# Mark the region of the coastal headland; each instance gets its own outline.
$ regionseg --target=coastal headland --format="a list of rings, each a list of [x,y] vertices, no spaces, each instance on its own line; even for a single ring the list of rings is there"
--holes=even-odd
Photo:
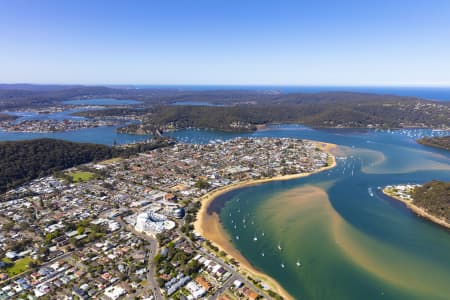
[[[251,276],[264,282],[285,299],[295,299],[273,278],[255,268],[234,246],[231,242],[228,235],[223,228],[217,213],[208,213],[208,208],[219,196],[235,190],[250,186],[257,185],[273,181],[277,181],[290,180],[308,176],[314,173],[320,172],[336,167],[336,161],[334,153],[338,149],[337,145],[323,142],[314,142],[317,147],[329,154],[329,160],[327,166],[318,169],[312,172],[286,175],[254,180],[247,180],[231,184],[214,190],[206,194],[199,199],[202,205],[197,215],[197,219],[194,224],[194,228],[196,232],[211,242],[222,251],[223,251],[239,262],[240,271],[247,273]]]
[[[408,209],[409,209],[418,216],[448,229],[450,229],[450,223],[429,213],[423,208],[414,204],[412,200],[408,200],[395,194],[391,192],[385,187],[383,190],[383,194],[384,194],[392,199],[398,200],[399,201],[405,204]]]

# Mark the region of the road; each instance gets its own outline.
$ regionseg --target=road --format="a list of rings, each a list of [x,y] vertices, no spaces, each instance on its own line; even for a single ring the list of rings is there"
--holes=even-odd
[[[216,299],[229,287],[230,287],[235,280],[239,280],[244,284],[256,291],[266,299],[271,299],[266,293],[247,279],[228,264],[222,259],[213,255],[203,248],[199,248],[183,233],[177,228],[177,233],[191,244],[191,246],[204,256],[218,264],[219,264],[232,275],[230,277],[209,299]],[[155,272],[153,260],[158,251],[158,244],[157,240],[145,234],[138,232],[130,225],[123,221],[122,217],[117,217],[116,219],[123,227],[137,236],[149,242],[148,256],[148,266],[147,279],[148,289],[153,290],[153,293],[156,300],[163,300],[164,298],[154,276]]]
[[[239,280],[240,279],[232,275],[226,281],[212,296],[207,299],[211,300],[215,300],[216,299],[228,289],[232,285],[235,280]]]
[[[149,246],[147,254],[148,256],[147,279],[147,285],[148,285],[147,289],[153,291],[154,299],[159,300],[163,300],[164,298],[162,295],[161,291],[157,282],[154,275],[155,273],[153,260],[158,251],[158,244],[157,240],[145,234],[138,232],[130,225],[123,221],[122,217],[118,217],[114,219],[121,224],[121,226],[135,235],[149,242]]]
[[[206,250],[202,248],[198,248],[185,234],[178,230],[177,232],[182,236],[188,241],[190,242],[192,247],[195,248],[203,255],[216,263],[221,265],[224,269],[232,274],[232,275],[214,295],[211,299],[215,299],[221,294],[217,292],[221,291],[219,290],[225,291],[228,286],[226,285],[231,285],[232,282],[237,279],[249,287],[256,291],[262,296],[266,299],[272,299],[266,293],[247,279],[228,264],[222,259],[216,256],[211,254]],[[231,278],[235,279],[231,282]]]
[[[226,270],[232,274],[231,278],[232,277],[235,277],[235,281],[237,279],[257,292],[266,299],[271,299],[265,292],[248,280],[242,275],[232,268],[226,263],[221,259],[209,253],[202,249],[198,249],[198,251],[202,253],[205,256],[217,263],[222,265]]]

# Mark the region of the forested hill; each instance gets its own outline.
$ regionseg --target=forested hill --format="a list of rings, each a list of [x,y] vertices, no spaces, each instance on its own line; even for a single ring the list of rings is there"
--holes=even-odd
[[[423,138],[418,140],[418,143],[429,146],[439,148],[445,149],[449,151],[450,151],[450,136],[445,136],[443,137],[433,137]]]
[[[0,111],[57,106],[62,105],[62,100],[98,98],[131,99],[138,100],[142,103],[132,106],[78,113],[90,117],[129,117],[143,121],[140,126],[134,125],[120,129],[125,132],[150,132],[156,129],[183,128],[189,127],[210,128],[231,131],[250,131],[262,124],[287,123],[299,123],[314,127],[349,128],[404,128],[413,127],[450,128],[450,102],[435,102],[413,97],[345,92],[293,93],[283,93],[275,91],[222,90],[210,91],[196,91],[169,89],[145,89],[93,86],[42,86],[36,87],[28,85],[0,85]],[[206,104],[204,106],[174,106],[170,104],[192,101]],[[221,104],[217,107],[208,106],[211,104]]]
[[[209,128],[230,131],[248,131],[255,130],[257,125],[284,123],[290,123],[303,124],[314,127],[351,128],[392,128],[417,127],[446,128],[450,126],[448,118],[450,111],[450,106],[408,102],[393,103],[385,102],[376,103],[366,102],[362,103],[351,101],[340,100],[335,103],[322,102],[314,103],[284,103],[271,104],[263,103],[223,107],[203,106],[157,106],[141,117],[142,121],[141,125],[132,125],[121,130],[125,132],[151,132],[153,128],[166,129],[178,129],[190,127]],[[103,114],[102,110],[94,113]]]
[[[113,155],[110,147],[103,145],[76,143],[58,140],[48,139],[39,139],[37,140],[6,142],[0,142],[0,192],[4,192],[8,189],[34,178],[50,174],[55,171],[61,170],[92,161],[107,159]]]
[[[418,188],[416,188],[413,194],[414,204],[420,207],[425,209],[434,216],[445,219],[446,221],[450,223],[450,182],[435,181],[431,181]]]
[[[0,193],[33,179],[43,176],[49,175],[56,171],[58,171],[78,165],[94,161],[98,161],[120,156],[126,156],[170,145],[174,142],[164,139],[158,139],[150,143],[140,144],[117,148],[109,147],[105,145],[78,143],[52,139],[36,139],[36,140],[5,142],[0,142]]]

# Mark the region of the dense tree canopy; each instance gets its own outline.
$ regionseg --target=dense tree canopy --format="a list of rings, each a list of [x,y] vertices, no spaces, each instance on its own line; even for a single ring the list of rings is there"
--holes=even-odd
[[[50,174],[54,171],[60,170],[92,161],[110,158],[112,154],[111,149],[107,146],[101,145],[74,143],[65,141],[49,139],[41,139],[36,140],[13,142],[0,142],[0,191],[4,192],[7,189],[34,178]]]
[[[450,136],[446,136],[442,137],[432,137],[419,139],[418,142],[421,144],[434,147],[439,148],[445,149],[450,151]]]
[[[144,143],[123,147],[111,147],[104,145],[81,143],[75,143],[66,141],[50,139],[39,139],[35,140],[8,142],[0,142],[0,193],[35,178],[48,175],[54,172],[89,162],[103,160],[119,156],[127,156],[165,146],[172,144],[174,142],[164,139],[157,139],[149,143]]]
[[[146,115],[143,126],[149,129],[155,126],[173,125],[178,128],[188,127],[211,128],[223,130],[254,130],[256,125],[276,123],[298,123],[318,127],[406,127],[410,126],[427,127],[449,126],[450,104],[445,102],[435,102],[412,97],[363,93],[338,92],[302,93],[282,93],[278,91],[219,90],[213,91],[193,91],[170,89],[145,89],[73,86],[0,85],[0,106],[3,110],[30,107],[40,107],[61,104],[62,100],[81,98],[85,99],[103,97],[119,99],[132,99],[141,101],[141,104],[133,107],[109,109],[81,113],[87,116],[117,116],[132,115],[139,116]],[[225,105],[221,107],[202,106],[190,107],[179,107],[168,105],[177,102],[185,101],[204,102]],[[136,125],[133,130],[137,131]]]
[[[431,181],[418,188],[416,188],[413,194],[414,204],[425,209],[433,215],[444,219],[448,222],[450,222],[450,182],[435,181]]]
[[[408,101],[399,103],[391,103],[389,99],[377,98],[378,102],[357,102],[353,97],[349,97],[348,102],[342,99],[328,102],[324,100],[313,103],[306,100],[300,103],[285,100],[278,103],[271,103],[263,102],[256,104],[249,104],[224,107],[204,106],[158,106],[152,109],[143,119],[142,125],[130,125],[130,131],[150,132],[156,128],[166,129],[171,128],[185,128],[189,127],[204,128],[209,128],[228,131],[250,131],[255,130],[257,125],[284,123],[297,123],[317,127],[337,127],[360,128],[372,127],[383,128],[420,127],[430,127],[449,126],[448,114],[450,114],[450,109],[446,106],[439,107],[431,106],[416,106],[417,103]]]

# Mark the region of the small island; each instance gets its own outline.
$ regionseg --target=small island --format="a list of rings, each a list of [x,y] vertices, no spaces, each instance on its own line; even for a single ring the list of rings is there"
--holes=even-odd
[[[434,180],[433,181],[420,185],[391,185],[387,186],[383,189],[383,193],[406,204],[406,206],[418,215],[444,227],[450,229],[450,182],[446,182]]]

